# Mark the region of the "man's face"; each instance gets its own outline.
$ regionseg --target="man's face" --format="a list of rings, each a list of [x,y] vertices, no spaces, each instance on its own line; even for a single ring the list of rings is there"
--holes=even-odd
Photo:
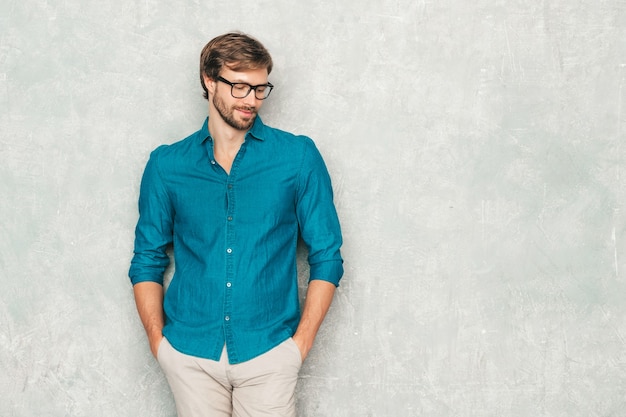
[[[221,81],[215,80],[205,80],[205,83],[208,87],[211,100],[213,106],[219,115],[228,125],[237,130],[246,131],[252,126],[256,117],[258,111],[262,105],[263,101],[256,98],[254,89],[245,98],[235,98],[231,93],[231,86]],[[268,74],[266,69],[247,70],[242,72],[234,71],[225,66],[219,76],[232,83],[244,83],[253,86],[267,84],[268,80]]]

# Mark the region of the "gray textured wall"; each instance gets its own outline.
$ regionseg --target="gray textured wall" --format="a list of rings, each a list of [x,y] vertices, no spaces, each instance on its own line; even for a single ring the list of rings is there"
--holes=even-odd
[[[131,254],[140,176],[150,151],[159,144],[173,142],[198,129],[207,111],[196,76],[199,51],[209,38],[235,28],[258,36],[274,55],[276,67],[270,78],[277,88],[261,113],[268,124],[313,137],[325,157],[333,178],[345,239],[345,277],[313,352],[303,368],[297,394],[301,416],[357,416],[512,416],[624,416],[626,412],[626,172],[626,3],[621,0],[452,0],[244,1],[2,0],[0,14],[0,416],[173,416],[175,411],[167,385],[148,348],[126,276]]]

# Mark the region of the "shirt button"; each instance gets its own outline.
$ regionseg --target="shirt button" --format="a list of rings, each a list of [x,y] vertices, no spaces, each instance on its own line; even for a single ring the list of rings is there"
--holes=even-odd
[[[232,249],[230,248],[229,248],[225,251],[230,254],[231,252],[232,254]]]
[[[226,285],[229,289],[232,285],[229,281]]]
[[[233,219],[233,217],[232,216],[228,216],[227,219],[228,221],[232,221]]]
[[[225,316],[225,321],[229,321],[230,319],[230,317],[229,316]]]
[[[215,166],[216,162],[215,160],[211,160],[210,162],[213,166],[214,164]]]

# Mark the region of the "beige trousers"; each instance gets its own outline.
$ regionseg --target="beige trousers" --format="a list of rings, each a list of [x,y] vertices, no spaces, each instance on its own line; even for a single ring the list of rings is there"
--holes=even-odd
[[[175,400],[178,417],[296,417],[295,390],[299,370],[302,364],[300,351],[294,341],[290,338],[271,350],[249,361],[233,365],[229,365],[225,348],[218,362],[183,354],[174,349],[165,337],[158,349],[157,359],[166,376]]]

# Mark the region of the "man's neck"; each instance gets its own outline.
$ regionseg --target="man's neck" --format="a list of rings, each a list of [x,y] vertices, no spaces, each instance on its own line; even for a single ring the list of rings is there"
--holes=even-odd
[[[213,140],[213,148],[214,156],[219,165],[229,174],[235,158],[245,140],[247,131],[243,131],[236,129],[224,122],[219,115],[213,115],[209,114],[209,121],[208,126],[209,132]]]
[[[209,117],[208,128],[214,142],[214,146],[218,146],[223,149],[239,148],[244,141],[247,131],[242,131],[234,128],[225,123],[218,115]]]

